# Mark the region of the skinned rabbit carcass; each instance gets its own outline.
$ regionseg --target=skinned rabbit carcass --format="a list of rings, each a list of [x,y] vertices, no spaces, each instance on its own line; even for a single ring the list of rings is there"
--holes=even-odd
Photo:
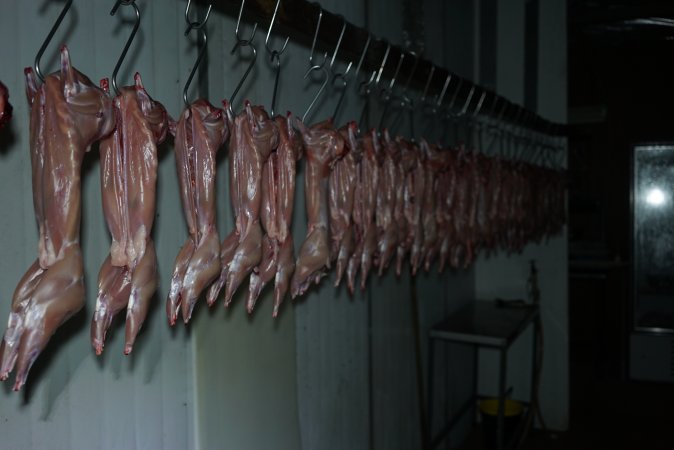
[[[347,281],[349,290],[352,294],[355,289],[355,279],[358,272],[360,272],[360,288],[364,291],[370,270],[375,262],[377,250],[377,228],[375,222],[375,216],[377,201],[377,192],[379,188],[379,173],[383,158],[380,142],[376,130],[372,129],[359,140],[362,151],[362,157],[359,167],[354,203],[354,222],[356,226],[356,247],[349,261],[347,269]]]
[[[312,283],[318,284],[331,266],[330,257],[329,230],[329,212],[328,183],[331,170],[336,160],[342,156],[345,148],[345,141],[341,134],[335,129],[330,119],[307,128],[299,121],[295,122],[301,133],[305,148],[305,204],[308,222],[307,235],[300,249],[291,283],[291,294],[293,298],[304,294]]]
[[[169,323],[175,325],[179,309],[186,324],[189,320],[194,307],[199,297],[217,278],[221,268],[220,253],[220,242],[216,226],[215,163],[216,154],[227,138],[228,132],[226,117],[222,109],[216,108],[204,99],[198,99],[183,111],[178,121],[171,130],[175,137],[175,152],[182,206],[188,227],[189,237],[176,257],[166,306]]]
[[[401,153],[399,145],[390,135],[387,129],[383,131],[383,144],[384,156],[379,179],[380,183],[377,192],[377,204],[376,219],[378,238],[378,275],[382,277],[397,249],[401,235],[403,215],[404,172],[401,162]]]
[[[5,124],[8,123],[11,118],[12,114],[12,106],[9,102],[9,92],[6,86],[0,81],[0,129],[2,129]]]
[[[299,136],[292,126],[293,117],[289,112],[286,117],[276,116],[274,120],[279,132],[279,144],[269,157],[263,167],[262,178],[262,201],[261,220],[265,233],[262,244],[262,260],[250,276],[249,293],[247,303],[248,312],[252,312],[256,301],[265,285],[274,279],[274,294],[273,317],[277,317],[282,300],[290,289],[290,280],[295,269],[294,244],[291,229],[296,183],[296,164],[302,154],[302,144]]]
[[[226,106],[229,117],[231,134],[229,148],[229,183],[230,195],[235,217],[235,228],[223,241],[220,254],[221,266],[219,277],[211,287],[208,294],[208,304],[212,305],[216,300],[222,288],[225,287],[225,306],[229,306],[238,287],[262,260],[262,231],[260,221],[260,213],[262,205],[262,170],[273,149],[278,146],[278,131],[276,125],[263,108],[246,102],[244,111],[235,118],[231,115],[231,110]]]
[[[134,86],[123,87],[113,101],[117,120],[115,131],[101,142],[99,147],[101,160],[101,185],[103,210],[112,238],[110,253],[103,264],[99,273],[97,300],[91,326],[91,340],[97,355],[102,353],[106,333],[115,315],[126,307],[126,331],[124,353],[129,354],[149,309],[150,301],[157,287],[157,258],[151,234],[155,215],[157,172],[157,147],[166,137],[168,129],[168,115],[164,107],[149,96],[142,83],[140,75],[136,73]]]
[[[357,136],[358,131],[356,122],[352,122],[338,129],[344,139],[346,146],[345,154],[336,161],[329,177],[329,206],[330,256],[331,262],[335,262],[336,270],[335,287],[339,286],[348,265],[349,259],[355,250],[356,234],[353,222],[353,212],[355,200],[356,185],[361,157],[361,149]]]
[[[30,109],[30,147],[32,174],[33,201],[39,232],[38,257],[21,279],[14,293],[7,327],[0,352],[0,379],[5,380],[16,366],[14,389],[18,391],[25,382],[32,364],[45,347],[57,328],[85,305],[84,272],[80,246],[81,196],[81,173],[84,156],[93,143],[113,132],[115,121],[111,98],[72,66],[67,48],[63,46],[60,53],[60,71],[47,76],[43,84],[39,86],[31,68],[25,70],[28,102]]]

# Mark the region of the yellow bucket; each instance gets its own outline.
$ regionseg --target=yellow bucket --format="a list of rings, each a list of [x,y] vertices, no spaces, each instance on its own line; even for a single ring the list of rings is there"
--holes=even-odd
[[[499,402],[499,398],[489,398],[479,401],[479,409],[481,413],[482,421],[482,426],[486,448],[493,449],[497,449],[497,426]],[[522,403],[511,399],[506,398],[504,405],[504,431],[503,435],[504,439],[504,445],[508,446],[511,440],[512,440],[520,422],[524,408]]]
[[[479,408],[482,413],[492,416],[498,416],[499,398],[490,398],[479,401]],[[504,417],[511,417],[521,415],[523,411],[523,405],[518,401],[506,398],[504,408]]]

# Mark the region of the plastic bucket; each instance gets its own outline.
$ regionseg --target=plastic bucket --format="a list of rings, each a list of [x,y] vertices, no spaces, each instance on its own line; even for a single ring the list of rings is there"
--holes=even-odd
[[[497,450],[497,431],[499,398],[489,398],[479,401],[479,408],[482,420],[482,427],[484,436],[485,448],[493,450]],[[506,398],[504,408],[504,448],[508,445],[518,427],[524,409],[522,403],[511,399]]]

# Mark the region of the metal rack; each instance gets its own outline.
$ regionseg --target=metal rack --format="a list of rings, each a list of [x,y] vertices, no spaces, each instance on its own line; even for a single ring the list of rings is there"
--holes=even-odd
[[[421,91],[425,88],[432,70],[434,70],[428,89],[429,95],[441,92],[445,88],[450,94],[444,98],[453,97],[456,106],[472,104],[471,108],[479,109],[479,117],[489,118],[551,136],[567,136],[567,125],[548,121],[537,114],[493,92],[457,75],[446,69],[436,66],[430,61],[420,58],[415,67],[411,64],[403,64],[397,78],[406,80],[411,76],[410,87]],[[369,71],[378,70],[386,52],[389,51],[388,60],[397,62],[405,52],[402,48],[392,45],[373,36],[366,30],[346,22],[346,31],[342,38],[339,58],[346,61],[358,61],[368,38],[372,39],[362,63],[362,70]],[[307,46],[311,45],[320,8],[318,4],[302,0],[283,0],[278,11],[275,24],[276,30],[280,35],[290,35],[293,40]],[[342,17],[323,9],[321,26],[318,34],[317,43],[327,49],[334,48],[345,20]],[[275,2],[266,0],[247,0],[243,17],[257,21],[261,24],[268,24],[274,12]],[[239,0],[213,0],[213,8],[236,18],[240,4]],[[388,64],[383,70],[383,77],[390,79],[396,70],[395,64]],[[448,87],[444,87],[450,75]]]
[[[506,386],[507,366],[507,354],[511,344],[532,324],[534,328],[534,333],[538,333],[539,323],[537,319],[540,313],[538,304],[529,305],[518,308],[501,307],[497,303],[483,300],[474,300],[431,329],[429,335],[429,365],[428,378],[429,391],[428,420],[432,425],[434,373],[433,368],[436,345],[440,343],[455,343],[469,345],[475,348],[489,348],[499,350],[498,409],[495,447],[499,450],[515,448],[519,441],[525,420],[521,420],[515,433],[507,440],[505,433],[505,401],[510,391]],[[476,361],[472,396],[462,405],[458,405],[453,416],[436,435],[428,436],[429,448],[437,448],[462,417],[471,410],[477,398],[477,383],[478,375]],[[535,359],[538,352],[538,340],[534,338],[532,350],[530,402],[520,402],[527,406],[527,415],[532,414],[532,403],[536,393],[536,366]]]

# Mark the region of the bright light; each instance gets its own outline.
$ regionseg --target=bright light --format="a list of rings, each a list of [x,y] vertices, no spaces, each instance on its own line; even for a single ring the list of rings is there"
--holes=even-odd
[[[657,188],[652,188],[648,193],[646,197],[647,203],[653,206],[658,206],[662,205],[665,201],[665,194],[661,189]]]

